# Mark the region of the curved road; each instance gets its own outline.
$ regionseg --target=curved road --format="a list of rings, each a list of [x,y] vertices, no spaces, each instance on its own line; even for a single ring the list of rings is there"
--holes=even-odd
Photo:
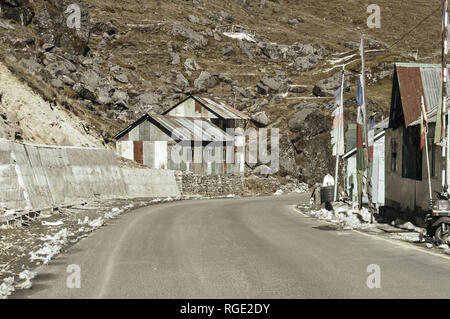
[[[308,200],[308,194],[297,195],[234,199],[195,201],[184,201],[141,208],[122,216],[96,231],[45,266],[40,268],[31,290],[17,292],[13,298],[401,298],[429,298],[450,297],[450,259],[428,254],[408,244],[403,244],[352,231],[330,231],[319,221],[305,217],[292,209],[297,202]],[[67,269],[68,264],[78,264],[81,269],[81,289],[66,288]],[[381,289],[369,289],[366,283],[368,275],[367,267],[372,264],[380,265],[381,272]]]

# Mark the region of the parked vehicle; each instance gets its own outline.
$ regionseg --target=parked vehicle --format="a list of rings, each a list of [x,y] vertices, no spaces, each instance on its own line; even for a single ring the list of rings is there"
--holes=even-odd
[[[438,240],[444,244],[450,244],[450,197],[448,193],[443,193],[435,192],[437,195],[437,199],[430,200],[430,213],[426,216],[427,226],[427,233],[429,236],[433,236]]]

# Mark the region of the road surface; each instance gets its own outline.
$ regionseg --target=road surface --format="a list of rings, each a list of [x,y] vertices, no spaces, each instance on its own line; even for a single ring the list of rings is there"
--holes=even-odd
[[[176,202],[142,208],[126,214],[99,229],[39,270],[31,290],[17,292],[12,298],[431,298],[450,297],[450,259],[428,254],[409,244],[400,244],[374,236],[351,231],[341,231],[325,230],[324,223],[304,216],[292,209],[295,203],[308,201],[308,195],[295,195],[252,198]],[[81,272],[81,288],[66,288],[67,268],[70,264],[79,265]],[[369,289],[366,282],[369,275],[366,268],[372,264],[379,265],[381,273],[381,288]]]

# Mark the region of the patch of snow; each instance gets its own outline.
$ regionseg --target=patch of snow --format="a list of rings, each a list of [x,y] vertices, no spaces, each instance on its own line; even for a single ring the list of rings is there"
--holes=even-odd
[[[93,220],[88,223],[89,226],[96,228],[103,226],[105,222],[103,218],[102,217],[98,217],[98,218]]]
[[[32,271],[26,270],[24,270],[19,274],[19,278],[23,280],[25,280],[21,283],[16,285],[16,288],[23,289],[28,289],[32,288],[32,284],[31,280],[35,278],[37,274],[37,273]]]
[[[111,211],[104,214],[104,218],[107,219],[111,219],[117,217],[120,213],[124,212],[122,210],[116,207],[114,207]]]
[[[82,220],[78,219],[78,224],[80,225],[84,225],[89,223],[89,219],[86,215],[84,219],[85,220]]]
[[[56,226],[61,225],[64,223],[62,222],[64,221],[60,220],[56,222],[50,222],[42,221],[42,225],[45,226]]]
[[[428,248],[432,248],[434,246],[430,243],[426,243],[426,247]]]
[[[283,195],[283,190],[279,189],[273,194],[277,196]]]
[[[40,237],[40,240],[45,241],[49,241],[54,244],[62,244],[60,245],[67,243],[67,237],[71,236],[74,234],[65,228],[63,228],[53,236],[49,235],[47,235],[44,237]]]
[[[389,235],[389,238],[394,239],[396,239],[409,242],[421,242],[422,240],[422,239],[419,233],[415,233],[393,233]]]
[[[229,198],[235,198],[235,194],[230,194],[225,197]]]
[[[6,210],[3,215],[6,216],[10,216],[16,214],[16,211],[14,210]]]
[[[84,220],[78,220],[78,224],[81,225],[88,225],[91,227],[96,228],[100,227],[104,225],[105,221],[103,217],[98,217],[97,219],[91,220],[86,216],[85,216]]]
[[[366,229],[374,226],[370,224],[370,213],[365,207],[361,210],[350,209],[349,207],[337,207],[335,211],[329,211],[325,209],[317,210],[306,211],[305,213],[312,217],[340,224],[344,227],[355,229]]]
[[[0,299],[5,299],[9,297],[15,289],[14,286],[14,277],[8,277],[4,279],[3,282],[0,286]]]
[[[56,245],[46,243],[43,247],[38,250],[34,252],[30,252],[31,257],[30,258],[31,261],[37,260],[41,260],[44,264],[48,264],[49,261],[56,255],[61,251],[61,245],[55,244]]]
[[[352,54],[352,55],[341,57],[343,58],[338,58],[332,59],[328,61],[330,64],[334,65],[338,63],[346,61],[356,56],[356,54]]]
[[[251,36],[246,33],[240,32],[224,32],[223,35],[224,35],[231,38],[235,39],[246,40],[250,42],[256,42],[256,40]]]
[[[446,244],[442,244],[438,246],[440,247],[438,248],[445,249],[449,249],[449,246]]]

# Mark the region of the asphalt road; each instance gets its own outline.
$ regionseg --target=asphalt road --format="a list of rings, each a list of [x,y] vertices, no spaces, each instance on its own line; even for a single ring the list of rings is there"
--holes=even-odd
[[[412,245],[392,241],[352,231],[326,231],[323,223],[304,216],[293,210],[293,204],[306,200],[308,195],[290,195],[254,198],[175,202],[142,208],[122,216],[96,231],[45,266],[40,268],[31,290],[17,292],[12,298],[431,298],[450,297],[450,259],[428,254]],[[69,264],[78,264],[81,270],[81,288],[66,288],[67,268]],[[379,264],[381,272],[381,288],[368,289],[366,282],[368,276],[367,267],[372,264]]]

